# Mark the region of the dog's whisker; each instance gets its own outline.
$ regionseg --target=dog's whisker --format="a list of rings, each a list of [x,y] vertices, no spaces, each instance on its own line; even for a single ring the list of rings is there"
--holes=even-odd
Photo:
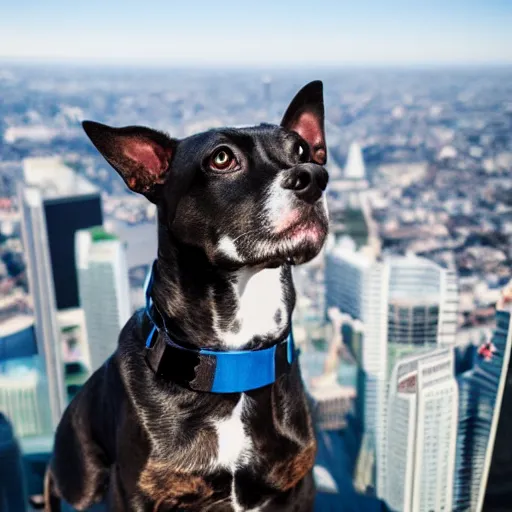
[[[239,240],[241,238],[250,234],[260,232],[264,233],[265,232],[264,228],[260,228],[253,229],[241,234],[232,241],[235,242]]]

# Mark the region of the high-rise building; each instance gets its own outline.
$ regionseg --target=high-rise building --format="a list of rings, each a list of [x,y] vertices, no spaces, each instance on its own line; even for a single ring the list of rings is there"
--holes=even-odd
[[[401,359],[395,364],[390,381],[387,428],[387,470],[386,487],[383,492],[383,497],[392,510],[404,512],[452,511],[454,470],[458,413],[458,390],[454,374],[454,354],[452,348],[443,348]]]
[[[349,240],[343,239],[328,250],[326,257],[326,307],[336,307],[362,323],[362,338],[352,350],[361,369],[358,378],[356,403],[357,421],[365,436],[370,436],[368,444],[376,447],[376,492],[381,498],[386,490],[387,460],[386,436],[388,415],[387,411],[388,379],[397,359],[426,347],[449,346],[455,343],[458,292],[455,274],[426,259],[412,255],[381,258],[369,247],[358,248]],[[418,290],[421,290],[422,301],[417,302]]]
[[[128,320],[131,314],[128,273],[125,250],[124,246],[120,240],[100,227],[76,232],[76,255],[80,300],[85,314],[90,366],[90,370],[94,371],[101,366],[116,348],[120,330]]]
[[[40,189],[42,198],[46,225],[46,236],[53,276],[53,283],[57,309],[62,310],[79,307],[78,289],[76,271],[74,245],[74,237],[77,230],[99,225],[103,223],[101,196],[97,188],[67,165],[59,157],[46,157],[44,158],[26,158],[23,163],[24,178],[26,185]]]
[[[365,163],[364,162],[363,155],[361,147],[357,142],[353,142],[350,146],[345,166],[345,170],[344,175],[345,179],[358,180],[364,180],[366,177]]]
[[[102,213],[101,197],[97,188],[57,157],[27,158],[23,162],[24,185],[19,186],[19,196],[22,213],[22,227],[29,284],[36,320],[35,324],[38,350],[45,363],[53,421],[57,423],[67,402],[64,386],[65,371],[62,359],[62,336],[59,315],[79,308],[74,245],[75,232],[79,229],[101,224],[103,220]]]
[[[101,197],[98,192],[90,194],[78,194],[70,196],[54,198],[48,198],[44,200],[44,205],[51,262],[52,266],[57,309],[60,311],[80,307],[76,269],[74,245],[76,231],[103,224]]]
[[[66,405],[60,342],[60,331],[56,315],[56,303],[53,282],[53,274],[48,247],[47,230],[42,196],[40,191],[35,188],[30,188],[20,185],[18,191],[19,203],[22,216],[22,229],[24,252],[26,262],[30,292],[32,298],[35,320],[35,328],[38,351],[44,366],[43,372],[47,375],[50,408],[53,425],[57,425]]]
[[[428,259],[409,254],[405,256],[393,256],[386,259],[390,269],[389,312],[389,341],[397,344],[424,345],[435,344],[451,346],[455,343],[457,325],[458,303],[458,290],[457,277],[455,271],[443,268]],[[420,295],[417,290],[422,290]]]
[[[363,429],[375,436],[378,426],[377,418],[382,418],[384,413],[385,383],[387,372],[387,302],[389,283],[389,267],[371,255],[355,250],[355,246],[346,239],[328,251],[326,258],[326,307],[337,307],[341,312],[361,321],[364,327],[364,340],[354,352],[354,356],[365,375],[364,383],[360,378],[358,385],[358,401],[361,414],[358,419]]]
[[[470,510],[481,510],[484,498],[489,468],[491,460],[506,375],[503,375],[509,363],[512,340],[511,316],[509,311],[498,311],[496,315],[496,326],[491,342],[495,350],[490,359],[476,355],[473,368],[461,374],[458,378],[459,390],[459,420],[457,440],[457,452],[455,470],[453,512],[459,512]]]

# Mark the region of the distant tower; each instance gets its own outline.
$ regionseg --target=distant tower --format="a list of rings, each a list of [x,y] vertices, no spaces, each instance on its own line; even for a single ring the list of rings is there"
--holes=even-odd
[[[63,365],[61,354],[61,340],[60,331],[56,315],[56,304],[52,269],[48,247],[47,232],[43,201],[40,191],[34,188],[27,188],[21,184],[18,189],[19,204],[22,216],[22,231],[24,251],[28,275],[29,286],[34,308],[36,339],[38,348],[47,378],[52,423],[55,428],[58,423],[66,405],[66,397],[64,388]]]
[[[350,146],[346,163],[345,168],[345,172],[344,174],[346,179],[362,180],[366,179],[366,173],[362,150],[360,146],[357,142],[353,142]]]
[[[131,315],[128,272],[126,254],[124,245],[116,236],[106,232],[101,226],[87,230],[81,230],[76,233],[76,242],[75,246],[80,299],[85,314],[90,367],[91,373],[99,368],[116,349],[119,333]]]
[[[270,76],[265,76],[262,81],[263,93],[263,100],[267,106],[271,103],[272,99],[271,91],[272,81]]]

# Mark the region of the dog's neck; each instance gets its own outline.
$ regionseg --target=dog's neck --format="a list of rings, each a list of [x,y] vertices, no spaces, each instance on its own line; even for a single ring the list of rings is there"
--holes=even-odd
[[[181,343],[195,347],[223,349],[257,349],[269,346],[286,337],[290,329],[290,321],[295,301],[295,293],[291,276],[291,268],[287,265],[277,268],[245,267],[230,271],[213,265],[202,250],[180,243],[165,229],[160,228],[157,268],[153,290],[154,303],[158,310],[167,320],[167,328]]]

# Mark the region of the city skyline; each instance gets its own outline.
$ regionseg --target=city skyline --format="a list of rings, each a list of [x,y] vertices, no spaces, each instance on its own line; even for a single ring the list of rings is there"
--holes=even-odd
[[[387,436],[396,422],[388,415],[390,374],[414,350],[443,345],[453,347],[455,368],[447,381],[459,387],[456,465],[448,485],[461,512],[468,501],[476,502],[486,486],[480,486],[492,445],[492,407],[510,346],[509,322],[501,317],[501,335],[486,346],[495,326],[496,303],[503,288],[510,280],[512,233],[512,177],[510,73],[429,72],[333,73],[318,76],[324,80],[330,177],[328,200],[332,238],[318,258],[293,272],[298,299],[293,324],[295,342],[303,349],[300,362],[314,409],[320,450],[315,471],[322,490],[351,510],[378,511],[379,476],[389,468]],[[95,153],[80,127],[80,119],[93,119],[113,125],[143,124],[168,131],[177,138],[212,127],[273,121],[281,115],[287,101],[308,72],[234,73],[225,76],[217,72],[147,73],[126,70],[0,66],[0,87],[4,93],[0,119],[2,158],[0,165],[0,289],[5,292],[0,301],[0,342],[9,344],[2,373],[15,380],[9,369],[27,364],[14,356],[12,332],[4,326],[13,319],[18,327],[17,338],[29,339],[20,321],[35,309],[30,288],[30,254],[24,247],[18,185],[44,186],[47,204],[47,193],[61,195],[84,179],[94,185],[100,195],[104,229],[125,243],[132,310],[144,305],[143,281],[157,252],[155,208],[144,199],[127,192],[125,184]],[[88,312],[78,308],[60,310],[57,303],[57,327],[63,350],[64,379],[67,401],[78,392],[87,375],[84,347],[93,337],[85,325]],[[334,249],[330,241],[360,252],[353,259],[364,267],[362,254],[382,255],[377,264],[346,276],[325,260]],[[331,337],[328,291],[339,291],[339,307],[348,302],[363,320],[350,319]],[[101,321],[108,321],[104,301],[113,288],[103,278],[92,286],[93,305],[101,306]],[[413,401],[418,412],[425,409],[431,436],[437,439],[444,435],[425,407],[426,394],[418,388]],[[88,216],[82,206],[77,214],[66,209],[58,218],[67,221],[59,231],[63,242],[77,226],[69,221]],[[380,423],[375,436],[361,435],[358,416],[366,427]],[[348,172],[350,147],[358,143],[355,172]],[[35,441],[24,433],[20,439],[25,454],[34,448]],[[419,416],[411,416],[401,424],[415,434]],[[50,236],[49,260],[55,282],[59,263],[52,256]],[[400,456],[417,467],[418,459],[411,450]],[[115,349],[111,333],[109,349],[102,339],[103,355]],[[426,450],[428,471],[436,451]],[[409,393],[407,377],[402,383],[398,393]],[[16,425],[18,414],[9,410],[7,416]],[[53,224],[47,208],[43,209],[47,224]],[[402,395],[392,402],[399,408]],[[458,298],[453,285],[458,277]],[[369,374],[378,375],[384,386]],[[455,394],[446,403],[455,404]]]
[[[243,9],[233,0],[212,4],[205,2],[175,6],[159,0],[149,9],[133,2],[111,2],[107,4],[95,0],[84,4],[67,4],[61,0],[51,0],[43,5],[27,0],[2,6],[2,20],[0,24],[0,59],[87,62],[115,64],[174,65],[209,67],[215,66],[344,65],[350,64],[370,65],[495,64],[512,64],[512,35],[508,29],[512,21],[512,4],[503,0],[456,0],[448,3],[437,0],[426,3],[394,0],[385,4],[370,0],[354,3],[325,0],[316,3],[313,12],[309,4],[288,2],[274,3],[269,0],[245,3]]]

